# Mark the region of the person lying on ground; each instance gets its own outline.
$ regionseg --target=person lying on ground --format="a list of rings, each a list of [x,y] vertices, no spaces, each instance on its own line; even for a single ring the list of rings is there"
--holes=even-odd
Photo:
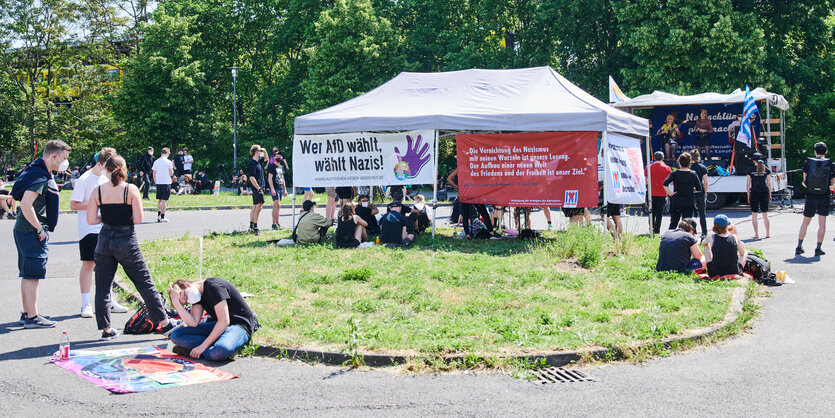
[[[367,223],[366,231],[367,235],[374,235],[379,234],[380,230],[376,215],[379,214],[379,209],[372,203],[371,203],[368,195],[360,195],[358,203],[355,209],[355,214],[359,216],[364,221]]]
[[[249,341],[258,327],[256,315],[248,305],[239,291],[227,280],[212,277],[202,281],[192,282],[178,280],[168,288],[171,303],[186,325],[172,330],[170,338],[175,345],[174,353],[214,361],[221,361],[234,358],[235,354]],[[207,322],[200,323],[204,311],[210,316]],[[191,305],[190,311],[185,309],[186,303]]]
[[[368,223],[359,216],[354,213],[354,208],[352,202],[347,202],[342,205],[339,214],[338,223],[336,231],[336,244],[338,248],[356,248],[363,242],[368,241],[368,236],[366,230]]]
[[[390,211],[380,219],[381,233],[380,239],[381,243],[407,246],[413,242],[415,238],[414,232],[409,232],[409,220],[400,212],[403,209],[401,201],[394,201],[389,206]]]
[[[703,269],[705,266],[705,262],[699,246],[697,238],[695,237],[697,224],[693,218],[687,218],[679,222],[678,228],[666,231],[662,236],[659,248],[659,256],[656,267],[656,271],[667,271],[688,272],[691,257],[696,260],[700,260]]]
[[[324,217],[314,211],[316,203],[310,200],[303,201],[303,209],[295,231],[296,238],[295,240],[296,244],[311,244],[323,242],[329,228],[333,225],[333,220]]]
[[[731,275],[735,275],[739,276],[742,272],[742,267],[745,263],[748,253],[744,245],[739,238],[735,226],[730,224],[728,217],[723,214],[715,216],[712,231],[706,238],[704,242],[704,248],[707,272],[710,277],[721,277]]]

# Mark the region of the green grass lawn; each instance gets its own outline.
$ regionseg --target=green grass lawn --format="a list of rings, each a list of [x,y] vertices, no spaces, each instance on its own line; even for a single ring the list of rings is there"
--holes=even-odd
[[[240,196],[233,192],[221,191],[219,195],[215,196],[210,194],[192,195],[172,195],[168,203],[168,208],[175,208],[201,206],[208,206],[212,207],[221,206],[227,206],[252,205],[252,197],[245,195]],[[64,190],[60,192],[60,210],[70,210],[70,202],[71,190]],[[149,195],[152,200],[145,200],[143,203],[145,207],[156,206],[155,194],[152,190]],[[282,198],[282,205],[292,205],[292,195]],[[322,203],[326,202],[326,194],[317,194],[316,196]],[[301,205],[302,201],[302,195],[298,194],[296,199],[297,205]],[[265,205],[272,205],[271,197],[267,196]]]
[[[390,249],[379,245],[367,250],[338,250],[329,245],[298,247],[275,247],[266,241],[288,236],[289,231],[252,236],[244,234],[222,234],[205,237],[203,275],[227,278],[242,291],[256,295],[248,300],[264,326],[255,337],[260,343],[341,351],[352,338],[361,351],[426,356],[460,353],[480,355],[515,354],[596,346],[612,346],[639,340],[655,340],[720,321],[725,315],[735,283],[715,281],[696,282],[692,276],[654,272],[659,238],[628,236],[617,246],[594,227],[575,227],[567,232],[546,232],[538,242],[511,240],[469,241],[450,238],[452,230],[442,230],[435,241],[426,233],[409,249]],[[141,247],[160,290],[176,279],[198,279],[198,238],[184,238],[144,243]],[[351,321],[358,327],[352,332]]]

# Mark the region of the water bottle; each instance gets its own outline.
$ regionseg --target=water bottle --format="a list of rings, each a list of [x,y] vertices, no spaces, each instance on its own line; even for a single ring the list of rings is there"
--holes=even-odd
[[[60,340],[58,356],[60,360],[68,360],[70,356],[70,342],[66,331],[64,331]]]

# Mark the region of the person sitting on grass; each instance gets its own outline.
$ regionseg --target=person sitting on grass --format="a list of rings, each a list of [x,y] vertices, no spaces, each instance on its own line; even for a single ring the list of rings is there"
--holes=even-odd
[[[380,239],[381,243],[396,245],[407,246],[413,242],[415,237],[409,222],[405,216],[400,212],[403,209],[401,201],[393,201],[389,206],[390,211],[380,219],[381,229],[381,234]]]
[[[376,215],[379,214],[379,209],[372,203],[371,203],[368,195],[360,195],[358,199],[358,203],[355,209],[355,214],[361,217],[367,224],[366,231],[367,235],[374,235],[379,234],[380,230]]]
[[[368,241],[368,236],[366,230],[368,223],[359,216],[354,213],[353,203],[348,202],[343,204],[340,210],[336,234],[336,244],[338,248],[356,248],[363,242]]]
[[[691,256],[695,260],[699,260],[703,269],[705,267],[703,258],[698,241],[695,236],[697,224],[693,218],[687,218],[679,222],[678,228],[666,231],[662,236],[659,248],[659,254],[656,269],[658,271],[670,271],[685,272],[689,271]]]
[[[7,219],[16,219],[16,201],[11,195],[9,191],[5,189],[4,183],[2,179],[0,179],[0,218],[5,212]]]
[[[314,212],[316,204],[315,201],[307,200],[303,202],[303,210],[294,232],[295,237],[294,240],[296,244],[313,244],[323,242],[328,230],[333,224],[333,220],[327,219],[321,215]]]
[[[742,272],[742,268],[747,258],[748,253],[738,236],[735,226],[730,224],[728,217],[723,214],[715,216],[712,233],[707,236],[704,242],[705,255],[707,270],[707,274],[711,277],[721,277],[731,275],[739,276]]]
[[[238,351],[247,343],[258,328],[257,317],[248,305],[239,291],[227,280],[212,277],[202,281],[194,282],[178,280],[168,288],[171,303],[183,320],[185,325],[173,330],[169,338],[175,345],[173,351],[177,354],[214,361],[221,361],[234,358]],[[200,323],[204,312],[209,314],[208,322]],[[190,311],[185,309],[186,303],[191,305]]]

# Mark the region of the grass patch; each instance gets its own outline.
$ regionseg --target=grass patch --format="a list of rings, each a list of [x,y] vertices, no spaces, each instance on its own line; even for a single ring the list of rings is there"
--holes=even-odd
[[[407,355],[431,365],[439,355],[463,354],[462,365],[502,355],[598,346],[613,347],[640,340],[657,340],[721,321],[729,306],[732,282],[716,281],[696,282],[691,275],[654,272],[659,238],[627,236],[617,245],[594,227],[574,227],[567,231],[547,231],[536,241],[503,240],[475,241],[452,239],[452,230],[440,229],[437,240],[423,234],[410,249],[389,249],[379,245],[366,250],[339,250],[330,245],[298,247],[275,247],[265,241],[289,235],[289,230],[258,237],[242,234],[214,234],[204,239],[204,275],[224,277],[243,291],[256,295],[248,300],[264,326],[257,335],[258,342],[284,346],[316,348],[351,354],[353,366],[362,365],[361,352],[378,352]],[[184,237],[179,239],[144,243],[142,249],[160,290],[176,279],[196,279],[198,237]],[[569,259],[585,268],[567,272],[562,268]],[[483,363],[490,368],[497,363],[492,359]]]

